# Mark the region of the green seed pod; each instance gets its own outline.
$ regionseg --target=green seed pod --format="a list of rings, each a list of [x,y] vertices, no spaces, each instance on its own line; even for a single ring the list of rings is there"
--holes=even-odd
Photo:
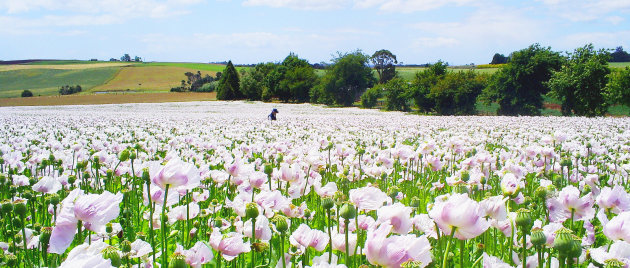
[[[112,246],[109,246],[102,250],[102,255],[104,259],[108,259],[111,261],[111,265],[115,267],[120,267],[122,263],[120,254],[118,252],[116,248]]]
[[[275,225],[277,230],[282,233],[285,233],[288,229],[287,217],[281,215],[277,215],[273,217],[273,221]]]
[[[571,167],[572,165],[572,163],[570,159],[563,159],[562,161],[561,159],[560,165],[563,167]]]
[[[148,168],[144,168],[142,172],[142,180],[147,184],[151,183],[150,182],[150,175],[149,170]]]
[[[470,179],[470,175],[468,171],[462,171],[461,176],[461,180],[465,182],[466,182]]]
[[[533,245],[539,247],[545,244],[546,242],[546,237],[542,229],[540,228],[534,228],[531,232],[531,241]]]
[[[124,253],[129,253],[131,250],[131,242],[127,240],[125,240],[121,242],[121,251]]]
[[[6,176],[4,174],[0,174],[0,184],[5,184],[7,180],[6,181]],[[1,166],[3,164],[1,163],[0,163]]]
[[[118,157],[121,162],[123,162],[129,160],[130,156],[130,154],[129,150],[126,149],[124,150],[123,151],[119,153]]]
[[[0,208],[3,214],[7,214],[12,212],[14,208],[13,204],[11,202],[7,201],[3,201],[1,206]]]
[[[45,245],[48,245],[53,228],[51,227],[42,227],[41,229],[40,242],[41,242]]]
[[[77,179],[75,175],[70,175],[68,178],[68,183],[70,184],[74,184],[74,183],[76,180]]]
[[[27,211],[27,207],[25,203],[23,202],[18,202],[20,203],[16,203],[14,207],[15,214],[23,218],[24,217],[26,216]]]
[[[541,186],[536,189],[534,194],[536,198],[543,200],[547,198],[548,192],[547,188],[542,186]]]
[[[580,258],[578,257],[582,254],[581,239],[575,235],[572,235],[573,241],[571,249],[569,252],[568,256],[571,258]]]
[[[5,259],[7,267],[18,267],[18,260],[17,256],[16,256],[12,254],[7,254],[6,256],[5,254]]]
[[[186,256],[179,253],[174,253],[171,257],[169,264],[169,267],[176,268],[187,268],[188,266],[186,262]]]
[[[50,204],[52,204],[54,206],[58,205],[60,203],[60,199],[59,195],[55,194],[51,194],[49,200]]]
[[[106,229],[105,229],[107,233],[111,234],[113,231],[113,227],[111,223],[107,223],[106,225]]]
[[[259,216],[259,212],[257,204],[252,202],[253,203],[250,203],[246,204],[245,214],[247,219],[254,219]]]
[[[266,164],[264,167],[264,173],[268,175],[268,176],[272,174],[273,170],[273,166],[270,164]]]
[[[110,169],[109,168],[106,172],[106,177],[111,178],[113,177],[114,173],[114,171]]]
[[[330,210],[334,205],[334,201],[330,198],[324,198],[322,201],[322,207],[326,210]]]
[[[348,203],[346,203],[341,207],[340,212],[340,216],[345,219],[347,220],[356,217],[356,213],[355,209],[353,205]]]
[[[21,233],[16,234],[13,238],[15,243],[20,244],[18,243],[22,243],[23,239],[23,237]],[[18,227],[18,228],[22,228],[20,227],[22,226]]]
[[[568,255],[570,251],[571,251],[573,247],[573,243],[572,232],[566,228],[562,228],[557,231],[556,232],[556,238],[555,238],[553,247],[557,250],[559,251],[560,255]]]
[[[134,160],[137,158],[137,154],[134,152],[132,152],[131,154],[130,152],[129,159]]]

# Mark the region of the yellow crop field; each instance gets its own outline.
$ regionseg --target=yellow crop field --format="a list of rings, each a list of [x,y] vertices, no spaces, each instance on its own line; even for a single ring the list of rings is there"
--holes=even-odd
[[[130,66],[121,68],[115,76],[109,81],[102,85],[97,86],[89,90],[91,92],[114,91],[124,91],[128,90],[139,91],[166,91],[181,84],[181,80],[186,80],[185,72],[189,72],[196,73],[198,70],[172,66]],[[217,72],[207,71],[201,71],[202,75],[207,75],[215,76]]]

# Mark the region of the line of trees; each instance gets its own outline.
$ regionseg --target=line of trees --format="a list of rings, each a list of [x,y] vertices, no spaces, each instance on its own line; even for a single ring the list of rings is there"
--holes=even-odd
[[[596,50],[589,44],[570,53],[560,53],[535,43],[527,48],[512,53],[507,57],[497,53],[492,59],[505,65],[493,75],[477,73],[473,71],[449,71],[447,63],[439,61],[418,72],[411,81],[403,80],[396,71],[397,57],[388,50],[378,50],[371,57],[359,50],[347,53],[338,53],[322,75],[318,75],[310,63],[291,52],[281,63],[261,63],[238,72],[230,60],[216,85],[217,98],[221,100],[243,99],[269,101],[274,99],[284,102],[312,102],[330,105],[353,106],[358,100],[360,106],[367,108],[376,107],[380,102],[386,110],[410,111],[414,108],[421,112],[445,115],[462,115],[475,114],[478,100],[487,103],[498,103],[498,115],[540,115],[543,107],[545,96],[559,100],[563,115],[597,116],[604,115],[610,105],[617,104],[630,105],[630,69],[612,70],[607,66],[612,54],[605,50]]]
[[[64,95],[68,95],[80,92],[82,91],[82,89],[80,85],[73,86],[65,85],[66,86],[61,86],[59,90],[59,94]]]
[[[628,100],[630,79],[630,72],[628,68],[620,70],[611,70],[608,64],[612,55],[605,49],[596,50],[591,43],[564,54],[552,51],[550,47],[542,47],[538,44],[534,44],[525,49],[514,52],[510,57],[508,64],[492,76],[482,98],[488,103],[496,101],[499,105],[498,115],[540,115],[543,104],[543,96],[548,96],[561,101],[561,111],[563,115],[596,116],[605,115],[610,105],[619,104],[630,105]]]

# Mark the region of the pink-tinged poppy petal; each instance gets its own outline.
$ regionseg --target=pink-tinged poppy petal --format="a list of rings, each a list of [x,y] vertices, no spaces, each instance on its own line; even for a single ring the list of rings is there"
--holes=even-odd
[[[120,204],[124,196],[120,193],[115,195],[107,191],[106,191],[101,194],[91,194],[80,196],[76,200],[74,208],[74,213],[76,218],[86,223],[86,227],[91,230],[99,233],[103,227],[109,222],[119,216],[120,208]]]
[[[72,242],[77,231],[77,221],[75,220],[74,222],[70,221],[59,224],[59,223],[54,227],[50,238],[48,250],[49,253],[63,254]]]

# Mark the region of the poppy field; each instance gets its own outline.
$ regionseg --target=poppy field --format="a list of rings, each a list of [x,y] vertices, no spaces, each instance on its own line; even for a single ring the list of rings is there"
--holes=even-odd
[[[351,267],[630,267],[630,118],[534,117],[437,117],[351,108],[326,108],[319,106],[215,101],[207,102],[0,108],[0,233],[0,266],[7,267]],[[279,109],[278,121],[265,120],[273,107]]]

